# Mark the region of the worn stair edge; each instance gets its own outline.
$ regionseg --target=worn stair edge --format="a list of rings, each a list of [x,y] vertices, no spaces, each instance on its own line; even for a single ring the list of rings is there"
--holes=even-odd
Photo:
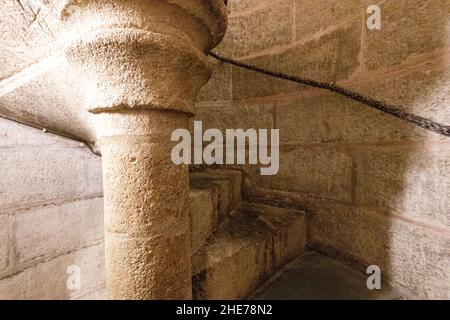
[[[208,241],[193,257],[193,299],[242,299],[246,297],[259,287],[266,279],[279,270],[282,266],[291,261],[303,252],[306,246],[306,221],[304,212],[292,209],[283,209],[265,205],[245,203]]]
[[[191,243],[192,253],[195,253],[215,231],[223,220],[239,207],[241,200],[241,192],[242,176],[240,171],[216,171],[196,172],[190,174],[190,214],[191,236]]]

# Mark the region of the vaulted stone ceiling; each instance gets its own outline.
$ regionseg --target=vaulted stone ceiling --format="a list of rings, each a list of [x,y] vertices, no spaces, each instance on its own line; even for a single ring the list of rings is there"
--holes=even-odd
[[[70,0],[5,0],[0,2],[0,116],[11,118],[26,123],[76,137],[91,143],[95,143],[95,133],[90,122],[90,115],[83,106],[84,90],[82,77],[76,75],[66,60],[64,54],[64,47],[82,33],[90,28],[89,24],[95,24],[96,17],[88,17],[86,24],[79,24],[80,18],[77,12],[70,18],[66,17],[73,14],[72,5],[76,6],[83,5],[90,1]],[[204,19],[202,11],[217,10],[217,2],[200,0],[193,1],[179,0],[152,1],[152,7],[156,3],[160,3],[160,7],[151,13],[154,21],[156,10],[180,10],[189,11],[194,18]],[[142,5],[143,0],[136,0],[136,6]],[[112,2],[111,7],[122,2]],[[212,26],[211,20],[206,23]],[[161,19],[162,24],[167,23]]]
[[[82,110],[81,105],[82,99],[79,84],[76,77],[63,57],[63,48],[66,39],[62,38],[64,26],[59,18],[59,13],[65,1],[59,0],[5,0],[0,3],[0,106],[0,115],[5,116],[45,128],[66,133],[90,141],[95,139],[89,126],[84,125],[89,119],[87,112]]]

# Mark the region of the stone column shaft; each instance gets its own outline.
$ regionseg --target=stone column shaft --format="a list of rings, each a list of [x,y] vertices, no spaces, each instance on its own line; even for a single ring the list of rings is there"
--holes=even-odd
[[[85,111],[91,112],[91,122],[95,129],[102,154],[105,207],[106,288],[108,299],[190,299],[192,294],[191,281],[191,259],[188,194],[189,190],[187,165],[174,165],[171,159],[172,146],[171,137],[173,130],[187,127],[188,119],[194,112],[194,103],[199,90],[211,76],[211,68],[205,53],[220,41],[225,31],[226,19],[223,0],[101,0],[66,0],[60,15],[72,29],[74,38],[66,49],[66,59],[80,75],[80,80],[84,82]]]
[[[105,113],[96,115],[100,129],[99,141],[102,153],[105,206],[105,238],[107,295],[109,299],[191,299],[190,237],[188,209],[188,169],[186,165],[179,166],[172,163],[170,137],[173,130],[187,127],[187,116],[181,113],[146,110],[125,110],[121,112]]]

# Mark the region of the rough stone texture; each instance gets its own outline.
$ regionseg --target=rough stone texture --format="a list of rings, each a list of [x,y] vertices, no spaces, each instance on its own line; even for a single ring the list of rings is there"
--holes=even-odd
[[[0,73],[0,114],[25,122],[51,129],[66,134],[74,135],[90,142],[96,140],[87,110],[99,107],[114,107],[125,101],[132,106],[150,105],[167,108],[176,105],[192,112],[193,104],[199,89],[209,76],[209,69],[204,53],[215,46],[224,36],[227,21],[223,1],[176,0],[151,2],[145,0],[109,1],[59,1],[49,2],[21,0],[8,2],[0,4],[2,40],[0,51],[0,61],[3,67]],[[114,47],[115,56],[110,52],[107,58],[99,59],[105,52],[102,44],[95,41],[109,41],[109,48]],[[94,54],[96,58],[90,66],[82,68]],[[147,68],[140,61],[149,59],[152,68]],[[65,57],[72,66],[77,65],[79,74],[66,64]],[[99,78],[100,74],[107,75],[111,81]],[[169,74],[173,75],[171,82],[165,81]],[[157,87],[160,94],[154,94]],[[162,69],[166,72],[154,72]],[[104,26],[115,26],[108,29]]]
[[[42,300],[53,299],[66,299],[75,296],[81,295],[85,292],[90,292],[104,285],[104,268],[103,245],[96,245],[75,251],[35,265],[0,281],[0,299],[38,299]],[[81,290],[69,290],[66,285],[69,275],[67,272],[69,266],[79,266],[81,273]]]
[[[409,218],[450,227],[450,143],[443,143],[430,147],[406,147],[362,148],[358,151],[357,162],[357,203],[367,207],[375,207],[388,212],[394,212]]]
[[[233,94],[233,99],[238,100],[242,100],[268,96],[274,96],[280,94],[292,93],[304,89],[304,86],[293,82],[277,78],[267,76],[256,72],[233,67],[232,72]],[[255,64],[260,59],[256,58],[254,59],[249,59],[248,63]],[[275,60],[277,57],[267,57],[268,60]]]
[[[259,200],[265,192],[274,192],[270,200],[276,203],[292,202],[311,211],[312,234],[312,246],[327,250],[330,255],[342,257],[347,263],[365,264],[373,260],[393,267],[384,280],[409,295],[422,298],[449,297],[448,241],[442,240],[441,233],[448,233],[449,212],[447,147],[448,139],[328,92],[306,88],[297,84],[232,67],[232,101],[219,104],[203,100],[198,118],[219,126],[223,117],[227,125],[258,127],[263,124],[281,129],[280,173],[272,177],[260,177],[257,166],[239,166],[245,174],[246,189],[253,189],[252,200]],[[449,102],[449,1],[423,1],[412,7],[410,1],[305,1],[297,0],[295,4],[295,39],[287,45],[276,44],[285,34],[271,41],[275,45],[267,47],[270,40],[253,38],[247,42],[251,51],[250,56],[242,57],[246,62],[289,74],[340,84],[361,93],[398,106],[402,109],[446,124],[450,123]],[[232,0],[230,4],[232,21],[248,20],[259,12],[270,11],[274,1]],[[366,30],[367,8],[371,4],[381,4],[382,30]],[[273,105],[273,123],[260,121],[260,106]],[[221,48],[228,55],[241,52],[243,44],[228,43]],[[234,100],[248,100],[248,112],[232,108],[242,102]],[[226,36],[235,39],[247,33],[245,29]],[[317,198],[327,209],[315,210]],[[383,221],[374,223],[373,212]],[[278,22],[273,22],[272,30],[278,29]]]
[[[321,251],[333,254],[337,252],[344,253],[344,258],[360,262],[365,269],[370,265],[378,265],[382,270],[383,279],[400,290],[405,288],[424,298],[450,299],[450,291],[448,287],[450,276],[448,272],[450,265],[450,256],[448,250],[450,239],[447,233],[438,232],[396,219],[391,219],[374,211],[335,204],[316,204],[314,208],[314,213],[311,217],[309,226],[312,245],[318,247]]]
[[[171,150],[175,143],[170,142],[172,132],[177,129],[187,128],[187,117],[193,113],[194,103],[200,89],[212,74],[205,53],[216,45],[223,37],[226,27],[225,4],[220,0],[208,1],[152,1],[136,0],[117,3],[113,1],[86,1],[66,5],[61,12],[62,18],[86,31],[89,25],[91,30],[71,43],[65,51],[67,60],[86,82],[85,108],[95,114],[94,121],[102,152],[102,159],[105,205],[105,248],[107,297],[111,299],[188,299],[192,296],[191,277],[188,190],[188,169],[186,165],[175,165],[170,158]],[[104,24],[115,27],[104,28]]]
[[[421,54],[430,53],[438,49],[442,49],[449,46],[449,40],[448,35],[450,31],[450,26],[448,22],[450,15],[450,3],[445,0],[428,0],[422,1],[416,5],[412,6],[409,0],[388,0],[380,3],[376,0],[373,4],[379,4],[382,12],[382,31],[367,32],[366,51],[367,56],[366,65],[371,70],[390,67],[399,64],[408,59]]]
[[[297,148],[282,149],[280,152],[280,168],[278,174],[273,176],[260,176],[258,168],[252,166],[254,183],[260,187],[269,188],[284,191],[288,191],[319,196],[325,195],[329,198],[344,201],[351,201],[351,182],[352,160],[350,156],[345,152],[338,149],[322,147],[309,148],[295,147]]]
[[[218,171],[213,171],[204,173],[190,173],[190,228],[192,252],[194,254],[216,230],[219,225],[241,204],[241,191],[242,177],[240,172],[236,171],[228,171],[224,172]]]
[[[82,163],[75,157],[73,149],[65,150],[63,148],[57,149],[36,148],[32,149],[18,148],[16,149],[4,149],[0,154],[0,160],[3,176],[0,182],[0,197],[3,210],[9,207],[19,207],[23,205],[39,204],[58,199],[71,199],[79,197],[81,194],[80,190],[82,185],[81,166]],[[78,152],[85,153],[84,149]],[[32,151],[33,157],[29,156]]]
[[[37,259],[55,256],[99,241],[103,239],[103,198],[96,198],[66,203],[59,205],[51,205],[36,209],[19,212],[14,215],[14,237],[15,249],[17,253],[17,263],[20,265],[24,264],[29,265],[30,261]]]
[[[293,38],[293,25],[294,21],[293,4],[293,0],[285,0],[276,2],[271,5],[244,15],[240,15],[234,18],[230,16],[227,32],[222,43],[216,48],[220,53],[229,56],[243,56],[276,46],[289,44]]]
[[[61,43],[56,38],[56,32],[59,28],[55,13],[55,0],[52,3],[39,1],[22,0],[20,1],[3,1],[0,5],[0,14],[2,18],[0,24],[0,32],[2,35],[2,45],[0,51],[0,64],[2,68],[0,72],[0,79],[6,78],[18,72],[32,64],[49,55],[60,47]]]
[[[222,101],[231,100],[232,91],[231,82],[231,71],[232,69],[230,65],[220,63],[216,60],[211,58],[210,61],[212,62],[213,70],[212,76],[206,85],[202,87],[199,94],[197,99],[200,101]],[[198,110],[195,111],[198,112]]]
[[[83,177],[84,181],[83,186],[84,184],[83,193],[87,194],[98,195],[103,195],[103,189],[102,166],[102,162],[100,157],[93,158],[92,155],[88,155],[89,161],[84,160],[83,172],[85,173]]]
[[[298,211],[281,209],[258,205],[248,205],[230,219],[228,223],[223,226],[193,258],[193,294],[195,299],[242,299],[248,295],[266,278],[287,262],[291,260],[301,253],[305,247],[305,238],[306,234],[304,213]]]
[[[372,79],[369,78],[367,82],[358,82],[348,85],[348,87],[380,100],[389,102],[408,112],[411,112],[434,120],[446,124],[450,122],[450,112],[447,99],[450,95],[450,61],[448,55],[445,54],[431,59],[418,65],[407,66],[404,70],[395,73],[389,76],[376,76]],[[421,133],[422,139],[415,140],[434,140],[443,138],[435,134]],[[416,133],[420,130],[418,128],[406,130],[406,128],[402,130],[404,135],[411,134],[407,132],[409,131]]]
[[[71,45],[66,51],[66,55],[69,62],[79,73],[86,82],[85,87],[85,98],[86,108],[92,112],[100,112],[119,109],[123,107],[174,110],[192,113],[195,99],[202,85],[206,83],[212,73],[205,55],[198,50],[175,37],[171,37],[142,29],[127,29],[104,29],[91,32]]]
[[[196,172],[190,174],[191,180],[191,188],[206,188],[210,190],[214,190],[215,196],[217,200],[218,219],[218,223],[222,222],[224,219],[238,207],[241,201],[241,194],[242,176],[240,172],[231,170],[221,171],[214,170],[212,171]]]
[[[353,143],[367,143],[409,141],[415,141],[419,139],[442,140],[449,140],[444,137],[420,128],[394,117],[390,116],[344,97],[333,94],[317,94],[301,97],[278,103],[276,111],[276,123],[280,130],[280,140],[286,144]],[[394,77],[370,80],[352,85],[352,89],[375,97],[383,101],[388,101],[396,105],[402,105],[404,110],[422,115],[432,115],[432,119],[446,123],[450,122],[450,111],[447,107],[446,97],[450,96],[450,68],[441,59],[407,71]]]
[[[133,112],[104,113],[97,116],[102,154],[105,207],[105,224],[106,282],[108,299],[187,299],[191,297],[190,264],[190,253],[188,189],[188,169],[186,165],[175,165],[170,158],[171,150],[175,143],[160,144],[161,141],[169,141],[173,130],[187,127],[187,117],[181,113],[150,112],[143,110],[137,110]]]
[[[203,245],[206,240],[215,230],[218,224],[218,214],[216,210],[215,196],[213,190],[194,189],[190,191],[190,210],[189,208],[190,216],[191,249],[193,254]]]
[[[0,119],[0,157],[2,161],[3,177],[0,184],[1,203],[0,214],[0,295],[2,299],[38,299],[53,298],[64,299],[78,294],[68,291],[65,285],[67,266],[83,261],[82,280],[89,276],[86,280],[95,285],[104,285],[103,269],[96,266],[103,263],[103,248],[99,248],[96,256],[80,248],[92,246],[102,242],[103,232],[102,211],[102,198],[86,199],[103,195],[101,190],[92,190],[88,185],[101,183],[93,173],[95,167],[101,171],[97,164],[101,159],[85,150],[79,143],[5,120]],[[48,280],[52,274],[56,274],[54,279]]]
[[[359,64],[360,38],[361,29],[359,21],[345,25],[328,34],[323,35],[304,44],[299,44],[279,52],[245,60],[246,63],[257,65],[268,69],[286,73],[290,75],[313,78],[317,80],[333,82],[347,78],[355,71]],[[233,68],[233,98],[237,100],[291,92],[298,90],[301,86],[295,83],[273,78],[240,68]]]
[[[42,148],[50,146],[59,147],[85,147],[76,141],[67,139],[57,135],[51,134],[47,134],[42,131],[4,119],[0,119],[0,148],[32,147],[38,146]]]
[[[84,81],[80,81],[78,76],[73,71],[68,63],[61,57],[51,57],[39,64],[48,65],[49,70],[41,74],[33,70],[25,69],[24,74],[18,75],[16,80],[9,85],[4,83],[0,85],[1,91],[6,90],[0,94],[0,114],[10,118],[51,130],[82,138],[90,142],[95,141],[95,136],[93,128],[89,124],[89,115],[87,111],[83,109],[84,101],[82,96]]]
[[[0,275],[3,270],[7,268],[9,263],[9,229],[10,231],[9,216],[6,214],[0,214]]]
[[[71,26],[69,35],[76,38],[81,34],[96,29],[100,29],[107,25],[117,28],[133,28],[139,30],[150,30],[154,33],[171,37],[176,37],[201,51],[206,51],[216,46],[221,40],[225,32],[227,23],[225,6],[222,0],[201,1],[197,0],[165,0],[156,2],[144,0],[127,0],[119,2],[112,0],[105,0],[100,2],[95,0],[84,0],[80,1],[64,1],[60,7],[59,13],[62,24]]]
[[[310,36],[318,32],[334,27],[336,24],[361,15],[363,8],[361,0],[348,0],[344,1],[336,0],[313,0],[307,1],[299,0],[295,0],[296,20],[295,28],[296,32],[296,39],[299,40],[306,36]],[[311,14],[312,12],[317,13],[321,14]]]
[[[229,9],[230,10],[232,15],[241,13],[244,11],[251,9],[255,9],[255,8],[267,6],[273,2],[273,0],[230,0],[232,1],[228,1],[228,5]]]
[[[253,103],[233,103],[231,104],[223,103],[203,107],[201,106],[197,106],[196,111],[196,115],[192,120],[202,120],[203,130],[210,128],[215,128],[221,130],[224,134],[226,129],[234,129],[241,128],[245,130],[252,128],[255,129],[269,129],[273,128],[273,116],[272,112],[273,108],[273,103],[265,103],[261,104]]]
[[[254,185],[288,191],[312,212],[311,218],[313,246],[360,264],[376,261],[387,271],[386,280],[400,289],[405,289],[422,298],[449,298],[448,222],[448,204],[443,190],[448,190],[448,164],[441,149],[443,139],[380,114],[329,95],[322,95],[295,84],[220,65],[212,81],[201,95],[203,117],[212,124],[243,125],[250,127],[265,126],[282,127],[281,177],[261,178],[255,167],[244,166],[245,180]],[[248,30],[240,29],[227,37],[246,40],[246,44],[230,42],[222,48],[230,54],[237,51],[257,57],[246,61],[291,74],[322,80],[343,82],[346,86],[394,104],[403,104],[405,109],[445,123],[449,123],[448,20],[449,5],[447,0],[423,1],[412,7],[407,1],[386,0],[382,2],[382,31],[370,31],[363,28],[367,1],[362,2],[361,17],[357,16],[356,1],[347,1],[345,6],[335,1],[297,1],[291,11],[285,5],[292,1],[229,0],[232,24],[246,26],[260,35],[282,28],[283,33],[257,39],[247,36]],[[62,129],[92,142],[95,138],[95,133],[81,95],[84,81],[77,78],[67,63],[56,58],[42,60],[46,55],[58,53],[60,43],[47,32],[58,34],[62,27],[46,18],[55,12],[60,13],[65,25],[80,35],[83,28],[92,29],[110,19],[119,27],[128,18],[123,7],[132,2],[146,10],[134,10],[133,20],[138,28],[160,31],[170,36],[175,34],[200,51],[214,44],[223,34],[214,31],[214,18],[208,17],[211,7],[196,8],[194,0],[170,0],[179,7],[165,26],[174,26],[165,30],[157,29],[158,17],[151,14],[145,0],[123,1],[112,10],[119,14],[91,16],[92,10],[104,13],[111,9],[111,1],[103,1],[104,7],[98,8],[93,1],[77,1],[75,6],[58,6],[25,0],[20,3],[11,1],[0,4],[2,40],[0,51],[0,63],[3,67],[0,76],[0,113],[54,129]],[[73,200],[91,193],[96,197],[100,191],[99,160],[94,160],[76,146],[50,139],[40,142],[37,134],[23,138],[19,130],[7,129],[0,136],[0,155],[8,179],[0,180],[0,199],[9,206],[1,208],[0,217],[14,214],[17,209]],[[0,243],[0,252],[7,251],[9,256],[0,256],[0,277],[9,276],[0,281],[0,297],[8,292],[15,297],[66,297],[81,298],[102,290],[102,281],[85,292],[67,293],[64,285],[44,282],[53,272],[52,261],[74,258],[71,253],[32,265],[25,270],[18,269],[14,242],[9,239]],[[273,6],[295,13],[295,42],[287,43],[287,26],[292,20],[257,20],[261,12],[276,16],[279,12],[270,12]],[[119,239],[116,246],[129,254],[126,260],[145,270],[143,263],[151,258],[140,260],[129,250],[140,241],[131,244]],[[229,191],[221,193],[230,199],[230,182],[218,181],[206,185]],[[251,99],[244,107],[233,102],[208,105],[207,100],[221,101]],[[205,29],[191,19],[180,19],[188,11],[205,23]],[[159,9],[168,10],[167,1],[158,1]],[[87,251],[80,250],[90,261],[92,269],[96,259],[87,257]],[[226,202],[219,202],[220,212],[225,212]],[[4,224],[0,224],[0,238],[5,236]],[[130,63],[123,76],[137,64]],[[138,95],[133,101],[149,101]],[[257,21],[266,26],[265,30],[256,26]],[[149,12],[151,19],[139,19]],[[80,3],[88,14],[80,13]],[[121,76],[106,78],[115,82]],[[25,177],[23,171],[30,171],[31,177]],[[136,88],[146,84],[138,80]],[[313,199],[323,199],[319,206]],[[102,64],[113,68],[114,63]],[[65,166],[56,164],[65,160]]]

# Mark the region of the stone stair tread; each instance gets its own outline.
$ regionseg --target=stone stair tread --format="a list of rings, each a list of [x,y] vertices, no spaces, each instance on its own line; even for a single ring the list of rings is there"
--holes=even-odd
[[[230,212],[235,209],[241,201],[241,195],[242,173],[237,170],[204,170],[206,171],[201,171],[190,173],[190,187],[194,189],[199,189],[212,188],[219,191],[219,197],[223,198],[221,202],[223,207],[223,212],[219,212],[219,215],[226,215],[226,211]]]
[[[234,210],[238,207],[241,201],[241,190],[242,176],[240,171],[222,170],[195,172],[190,174],[190,209],[191,231],[191,241],[192,253],[196,252],[214,232],[222,221]]]
[[[303,211],[288,209],[277,208],[265,205],[244,203],[237,211],[222,224],[218,230],[193,257],[193,281],[194,299],[238,299],[246,297],[265,279],[286,263],[298,256],[304,250],[306,240],[305,215]]]

